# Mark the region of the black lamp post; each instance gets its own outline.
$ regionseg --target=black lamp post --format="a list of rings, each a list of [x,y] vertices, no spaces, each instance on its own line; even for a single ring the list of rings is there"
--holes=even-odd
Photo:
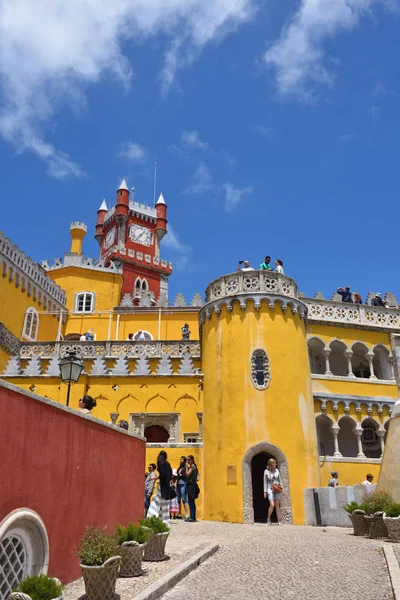
[[[61,358],[59,362],[60,374],[62,382],[67,383],[68,385],[67,397],[66,402],[66,406],[69,406],[70,386],[76,383],[80,376],[83,369],[83,363],[79,357],[74,353],[69,352],[65,357]]]

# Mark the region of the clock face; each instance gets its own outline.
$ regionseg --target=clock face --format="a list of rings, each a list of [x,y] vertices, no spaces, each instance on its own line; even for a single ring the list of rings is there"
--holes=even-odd
[[[105,249],[108,249],[113,243],[115,239],[116,229],[116,227],[114,227],[107,233],[105,241]]]
[[[152,234],[151,230],[145,227],[141,226],[137,224],[132,224],[130,228],[129,235],[130,238],[133,242],[147,246],[151,246]]]

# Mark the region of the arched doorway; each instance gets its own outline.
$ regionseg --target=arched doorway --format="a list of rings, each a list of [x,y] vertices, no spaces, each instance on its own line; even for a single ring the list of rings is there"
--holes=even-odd
[[[261,468],[261,463],[263,466],[262,471],[265,471],[266,457],[273,457],[277,461],[277,465],[281,475],[282,482],[285,492],[281,499],[281,504],[282,522],[289,524],[293,522],[291,503],[288,463],[286,456],[278,447],[268,442],[264,441],[257,444],[248,449],[243,457],[242,464],[243,500],[243,523],[252,524],[255,522],[255,508],[253,500],[253,467],[254,465],[254,477],[256,477],[256,470]],[[257,459],[253,464],[253,458],[261,454],[261,458]],[[258,480],[257,485],[261,485]],[[259,510],[257,507],[257,516]],[[268,502],[266,504],[268,509]]]
[[[144,431],[144,436],[148,443],[167,443],[169,439],[169,434],[167,430],[163,427],[158,425],[151,425],[146,427]]]
[[[253,500],[254,520],[255,523],[267,523],[267,514],[269,506],[269,501],[264,498],[264,473],[268,460],[275,457],[266,452],[261,452],[254,456],[251,461],[252,483]],[[271,518],[273,522],[277,522],[275,511],[274,511]]]

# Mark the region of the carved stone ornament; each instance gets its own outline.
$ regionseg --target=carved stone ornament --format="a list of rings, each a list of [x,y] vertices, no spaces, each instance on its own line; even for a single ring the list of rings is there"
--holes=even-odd
[[[268,388],[270,381],[271,377],[270,368],[270,362],[267,354],[264,349],[257,349],[252,352],[251,359],[251,377],[253,385],[256,389],[260,390],[264,390]]]

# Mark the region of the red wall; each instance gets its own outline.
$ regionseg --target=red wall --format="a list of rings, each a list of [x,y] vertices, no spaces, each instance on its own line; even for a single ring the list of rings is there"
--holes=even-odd
[[[25,507],[35,510],[43,520],[49,536],[50,550],[49,574],[56,576],[64,583],[80,577],[79,559],[74,556],[77,543],[86,525],[107,525],[112,528],[116,522],[125,524],[143,517],[145,458],[145,442],[122,431],[88,419],[51,401],[46,402],[33,394],[21,392],[14,386],[0,381],[0,521],[17,508]]]

